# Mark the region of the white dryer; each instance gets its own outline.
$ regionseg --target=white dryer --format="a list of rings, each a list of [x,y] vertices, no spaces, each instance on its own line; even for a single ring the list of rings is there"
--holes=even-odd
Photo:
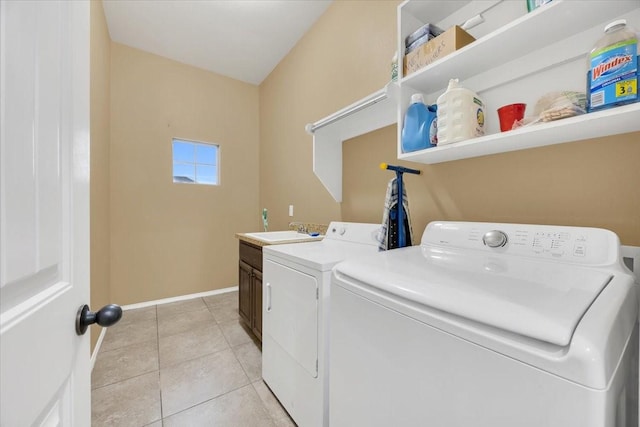
[[[376,253],[378,244],[377,238],[381,224],[370,224],[339,222],[331,222],[323,240],[316,242],[264,246],[263,251],[263,319],[262,342],[262,375],[264,380],[296,423],[301,427],[328,426],[328,374],[329,305],[331,270],[339,261]]]
[[[428,224],[419,246],[395,250],[337,264],[332,279],[330,358],[331,373],[330,416],[331,426],[392,426],[583,427],[638,426],[638,385],[637,381],[638,349],[638,303],[631,273],[622,265],[619,240],[613,232],[600,229],[571,227],[455,222],[436,222]]]

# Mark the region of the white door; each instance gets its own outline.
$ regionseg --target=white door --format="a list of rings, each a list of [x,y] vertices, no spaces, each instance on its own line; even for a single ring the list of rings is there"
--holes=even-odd
[[[74,327],[77,309],[89,300],[89,3],[84,1],[2,1],[0,5],[0,122],[1,129],[0,192],[0,425],[8,427],[37,425],[54,426],[90,426],[90,365],[89,334],[78,336]]]

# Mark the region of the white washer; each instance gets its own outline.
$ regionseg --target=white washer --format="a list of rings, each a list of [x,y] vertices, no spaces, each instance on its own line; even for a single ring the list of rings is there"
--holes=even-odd
[[[264,246],[263,251],[263,320],[262,343],[262,377],[296,423],[302,427],[328,425],[328,358],[329,320],[328,315],[330,290],[331,270],[339,261],[377,253],[377,238],[381,224],[331,222],[324,240],[317,242]]]
[[[638,386],[635,367],[638,363],[637,293],[631,274],[621,263],[619,238],[610,231],[592,228],[456,222],[437,222],[427,225],[420,246],[395,250],[337,264],[332,278],[330,357],[331,374],[330,426],[392,426],[591,427],[638,426]]]

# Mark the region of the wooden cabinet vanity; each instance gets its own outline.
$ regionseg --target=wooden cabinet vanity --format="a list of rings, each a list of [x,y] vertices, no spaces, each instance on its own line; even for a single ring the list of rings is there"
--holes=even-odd
[[[262,338],[262,248],[241,240],[239,242],[239,312],[240,316],[255,335],[261,342]]]

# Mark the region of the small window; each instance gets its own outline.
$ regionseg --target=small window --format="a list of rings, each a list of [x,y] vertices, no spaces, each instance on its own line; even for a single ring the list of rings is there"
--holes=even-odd
[[[218,185],[219,179],[218,171],[219,169],[219,145],[212,144],[173,139],[173,183],[186,183],[212,185]]]

